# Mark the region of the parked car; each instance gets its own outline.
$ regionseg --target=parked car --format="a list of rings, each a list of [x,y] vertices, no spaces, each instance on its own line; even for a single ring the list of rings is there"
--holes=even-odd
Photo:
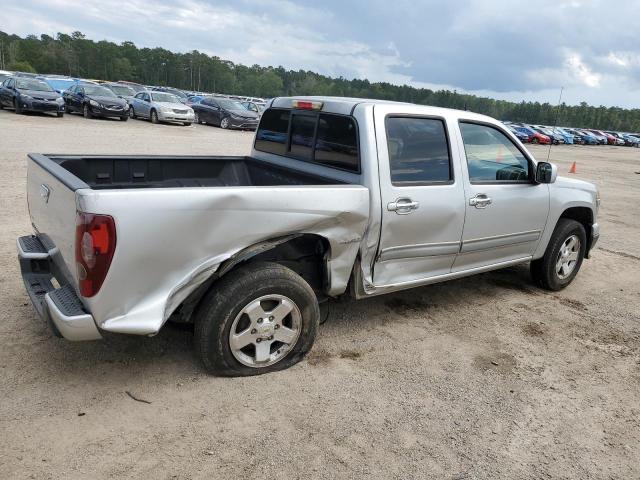
[[[600,201],[596,186],[582,180],[558,177],[554,164],[536,161],[511,132],[492,118],[470,112],[374,100],[309,97],[274,99],[263,114],[250,156],[156,156],[28,155],[27,200],[34,234],[18,238],[17,247],[24,284],[37,312],[63,336],[72,340],[99,340],[104,332],[141,335],[156,335],[168,320],[194,323],[194,345],[208,372],[228,376],[254,375],[284,369],[300,361],[311,348],[318,330],[320,300],[348,295],[361,299],[529,262],[533,281],[553,292],[569,286],[599,239],[598,212]]]
[[[592,129],[584,129],[589,132],[598,139],[599,144],[601,144],[605,145],[609,143],[609,140],[607,135],[600,131]]]
[[[636,136],[631,134],[624,134],[623,137],[625,141],[625,146],[629,146],[638,147],[640,146],[640,136]]]
[[[127,85],[115,82],[108,82],[101,85],[110,90],[117,96],[125,100],[126,100],[128,104],[132,100],[136,93],[133,89]]]
[[[245,101],[240,103],[248,110],[254,112],[260,116],[264,111],[266,108],[266,104],[250,101]]]
[[[583,129],[581,129],[576,131],[580,132],[584,137],[586,143],[590,145],[598,145],[603,144],[606,142],[601,138],[600,138],[591,132],[591,131]]]
[[[2,70],[0,70],[0,83],[1,85],[4,81],[6,79],[11,76],[13,76],[13,72]]]
[[[516,130],[525,134],[529,135],[530,139],[530,143],[537,144],[550,145],[551,141],[550,137],[539,132],[527,126],[515,126]]]
[[[49,86],[61,94],[75,84],[77,84],[80,80],[76,78],[59,75],[51,75],[49,76],[39,76],[38,78],[45,81]]]
[[[163,122],[178,123],[188,126],[195,121],[195,116],[192,108],[182,103],[175,95],[161,91],[147,91],[136,94],[131,101],[129,114],[130,113],[131,118],[141,118],[148,119],[155,124]]]
[[[537,127],[531,126],[531,128],[539,133],[548,137],[554,145],[557,145],[564,142],[564,137],[560,133],[556,132],[549,128],[543,127]]]
[[[573,143],[583,145],[587,143],[587,138],[586,140],[585,135],[574,129],[564,127],[564,128],[561,129],[566,133],[573,136]]]
[[[574,135],[571,134],[567,132],[562,128],[558,127],[547,127],[544,129],[549,131],[555,135],[559,135],[561,137],[562,141],[560,141],[560,143],[569,144],[573,144],[574,142]]]
[[[209,97],[192,106],[195,112],[196,118],[196,123],[201,123],[219,126],[224,129],[233,128],[251,130],[255,130],[258,124],[259,116],[257,113],[247,110],[240,102],[224,98],[219,98]]]
[[[505,124],[519,140],[523,143],[530,143],[532,136],[528,134],[523,131],[519,131],[516,127],[505,123]]]
[[[11,76],[5,79],[0,87],[0,109],[5,108],[13,108],[16,114],[30,111],[33,112],[41,112],[54,113],[59,117],[64,116],[65,104],[61,96],[46,83],[43,81],[35,78]]]
[[[622,133],[618,132],[613,132],[607,131],[606,134],[614,137],[615,138],[615,142],[614,144],[618,146],[623,146],[625,145],[625,141],[623,136]]]
[[[195,95],[192,95],[187,98],[187,100],[186,104],[190,106],[201,102],[206,98],[211,97],[211,95],[199,94]]]
[[[148,90],[145,86],[138,83],[128,81],[120,80],[114,83],[126,85],[131,88],[136,93],[143,91],[147,91]]]
[[[82,82],[74,85],[63,94],[68,113],[81,112],[84,117],[89,119],[94,117],[113,118],[118,118],[122,121],[128,120],[128,104],[126,100],[120,98],[108,88],[94,83]]]
[[[169,93],[177,97],[179,101],[180,102],[186,104],[188,99],[188,97],[184,92],[180,90],[175,88],[165,87],[152,87],[151,91],[156,91]]]

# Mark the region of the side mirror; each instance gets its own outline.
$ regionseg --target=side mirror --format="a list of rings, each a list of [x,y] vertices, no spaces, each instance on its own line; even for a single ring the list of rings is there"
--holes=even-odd
[[[546,162],[539,162],[536,167],[535,182],[541,184],[550,184],[555,182],[557,178],[557,166],[554,164]]]

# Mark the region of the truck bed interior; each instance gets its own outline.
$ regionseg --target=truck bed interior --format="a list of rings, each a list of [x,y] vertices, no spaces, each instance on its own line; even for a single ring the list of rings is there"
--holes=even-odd
[[[309,174],[277,166],[249,157],[194,157],[182,156],[178,157],[148,156],[133,157],[105,156],[53,156],[47,156],[56,163],[83,181],[93,189],[204,187],[227,186],[271,186],[294,185],[326,185],[343,183],[337,180]]]

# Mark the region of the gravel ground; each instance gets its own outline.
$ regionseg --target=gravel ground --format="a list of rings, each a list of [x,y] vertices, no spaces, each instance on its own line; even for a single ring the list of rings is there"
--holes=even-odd
[[[54,338],[36,316],[23,289],[16,259],[15,238],[30,232],[25,193],[26,152],[83,153],[248,154],[253,135],[203,126],[157,126],[139,121],[86,120],[72,115],[59,119],[0,111],[0,337],[0,478],[143,478],[166,479],[233,478],[523,478],[640,478],[640,188],[640,150],[631,148],[558,146],[550,154],[563,173],[576,160],[578,177],[597,182],[602,192],[600,247],[571,286],[558,294],[533,288],[525,266],[358,302],[342,301],[334,305],[309,358],[285,372],[246,379],[216,378],[206,375],[192,353],[190,330],[167,327],[155,338],[119,337],[100,342],[72,343]],[[531,148],[537,158],[546,158],[548,148]],[[152,403],[135,402],[127,392]]]

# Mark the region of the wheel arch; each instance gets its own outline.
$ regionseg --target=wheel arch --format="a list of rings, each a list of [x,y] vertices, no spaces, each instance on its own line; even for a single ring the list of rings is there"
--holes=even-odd
[[[559,218],[563,218],[575,220],[584,227],[587,241],[585,253],[585,257],[588,258],[592,243],[592,228],[594,221],[594,215],[591,208],[584,206],[576,206],[568,208],[563,211]]]
[[[318,297],[324,297],[330,283],[330,270],[328,264],[328,260],[330,256],[330,244],[327,238],[316,234],[302,233],[279,237],[263,241],[242,249],[220,264],[215,271],[203,280],[200,276],[194,277],[189,294],[177,305],[171,301],[179,292],[189,288],[189,284],[183,285],[172,293],[167,302],[167,309],[171,309],[171,304],[176,306],[164,315],[173,321],[181,323],[190,323],[194,314],[206,293],[221,279],[241,266],[251,263],[262,262],[274,262],[289,268],[302,277],[312,288]]]

